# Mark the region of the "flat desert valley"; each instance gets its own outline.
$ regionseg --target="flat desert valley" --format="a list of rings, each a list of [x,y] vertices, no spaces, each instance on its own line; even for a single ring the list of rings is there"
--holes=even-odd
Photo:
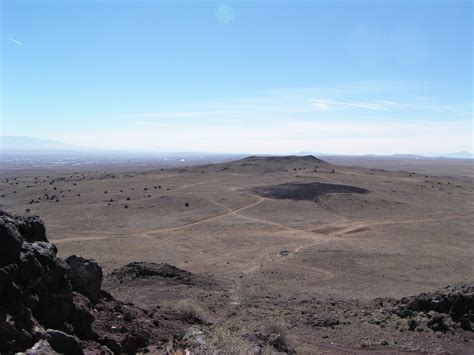
[[[48,239],[58,247],[60,256],[78,255],[95,259],[104,271],[104,288],[116,297],[144,308],[174,309],[183,304],[193,309],[201,321],[188,323],[211,338],[214,327],[225,325],[238,334],[241,349],[263,348],[272,333],[279,333],[280,342],[273,342],[272,351],[305,353],[324,352],[404,351],[425,352],[474,352],[474,332],[465,330],[434,331],[422,321],[391,314],[402,298],[473,284],[474,236],[474,177],[472,160],[438,159],[423,161],[407,159],[353,161],[335,158],[327,161],[311,156],[283,157],[250,157],[234,161],[195,166],[136,168],[132,166],[106,167],[65,167],[1,169],[1,209],[13,213],[39,216],[45,221]],[[125,265],[135,262],[173,265],[177,276],[116,277]]]

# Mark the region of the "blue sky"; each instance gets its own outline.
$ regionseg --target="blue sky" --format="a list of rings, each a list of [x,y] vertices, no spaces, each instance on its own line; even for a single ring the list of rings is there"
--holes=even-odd
[[[172,149],[217,152],[282,153],[304,151],[339,153],[413,153],[473,150],[472,85],[472,1],[237,1],[233,2],[193,1],[3,1],[1,11],[1,134],[39,137],[95,147],[129,149]]]

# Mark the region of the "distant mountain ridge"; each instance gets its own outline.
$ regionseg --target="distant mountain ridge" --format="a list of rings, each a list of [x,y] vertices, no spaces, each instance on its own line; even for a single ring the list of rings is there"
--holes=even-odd
[[[304,151],[296,153],[295,155],[300,156],[312,155],[319,156],[346,156],[369,157],[377,157],[400,158],[409,158],[413,159],[426,158],[444,158],[467,159],[474,159],[474,153],[466,151],[455,152],[451,153],[436,153],[414,154],[366,154],[358,155],[342,154],[320,153]]]
[[[5,151],[73,151],[80,151],[87,150],[88,148],[72,144],[66,143],[61,142],[53,140],[19,136],[0,136],[0,150]]]
[[[460,151],[462,152],[457,152],[443,155],[443,156],[453,158],[473,159],[474,159],[474,153],[473,153],[466,151]]]
[[[91,147],[87,147],[53,140],[22,136],[0,136],[0,152],[15,152],[25,154],[32,152],[67,153],[76,152],[74,153],[100,152],[105,155],[109,154],[124,153],[131,153],[133,152],[121,149],[104,149]],[[378,157],[411,158],[415,159],[424,158],[445,158],[474,159],[474,153],[467,151],[459,151],[461,152],[445,153],[407,154],[391,154],[391,155],[377,154],[353,155],[363,157]],[[352,156],[347,154],[342,154],[320,153],[307,151],[303,151],[292,155],[276,155],[272,156],[265,154],[251,156],[244,159],[255,159],[266,158],[277,159],[280,157],[289,160],[304,157],[313,157],[317,156],[321,157],[328,156]],[[164,148],[159,149],[142,151],[133,151],[134,155],[143,155],[159,153],[162,154],[167,153],[172,153],[179,154],[176,150],[169,151]],[[205,154],[212,155],[218,153],[206,153],[188,152],[180,151],[179,155],[200,155]],[[237,153],[228,155],[243,156],[244,154]]]

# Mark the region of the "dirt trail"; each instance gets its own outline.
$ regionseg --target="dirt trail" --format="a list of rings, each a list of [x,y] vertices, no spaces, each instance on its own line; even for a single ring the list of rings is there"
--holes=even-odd
[[[211,182],[210,180],[206,180],[198,183],[194,183],[183,185],[176,189],[176,190],[180,190],[187,189],[187,188],[201,185],[205,184],[209,182]],[[212,182],[216,182],[214,181],[212,181]]]
[[[444,215],[438,215],[428,218],[411,219],[403,220],[381,221],[373,221],[361,222],[343,225],[332,224],[331,227],[340,227],[334,231],[327,234],[329,235],[338,235],[349,234],[353,232],[367,228],[367,229],[373,226],[388,225],[409,224],[416,223],[431,222],[449,220],[463,218],[468,217],[473,215],[471,214],[457,214],[448,216]],[[327,227],[328,226],[324,226],[320,228]]]
[[[187,184],[183,185],[176,189],[177,190],[183,190],[188,188],[202,185],[210,183],[215,183],[220,182],[224,180],[226,180],[232,177],[232,175],[240,175],[238,174],[230,174],[230,172],[228,176],[220,177],[216,179],[205,179],[205,180],[200,182]]]
[[[226,216],[232,215],[244,210],[258,205],[263,202],[266,198],[258,198],[258,201],[233,210],[222,204],[212,201],[211,202],[226,208],[228,211],[224,213],[209,217],[193,222],[188,223],[178,226],[174,227],[151,230],[144,232],[139,235],[140,237],[151,238],[162,233],[171,232],[190,227],[214,220],[222,218]],[[134,235],[132,236],[113,236],[103,237],[105,236],[97,237],[76,237],[72,238],[58,239],[54,240],[54,243],[60,243],[78,241],[89,241],[100,240],[119,239],[124,238],[137,237]]]
[[[142,233],[138,236],[148,238],[154,238],[164,233],[173,232],[223,218],[227,216],[234,216],[238,218],[274,226],[290,232],[297,233],[299,238],[315,240],[315,243],[305,244],[300,246],[293,250],[293,253],[297,253],[304,249],[328,239],[334,237],[366,230],[373,226],[384,225],[419,223],[462,218],[471,216],[471,214],[452,215],[450,216],[437,215],[429,218],[425,218],[390,221],[372,221],[351,223],[347,223],[347,219],[302,230],[284,225],[280,223],[258,218],[247,216],[239,213],[259,205],[265,201],[278,202],[264,197],[259,197],[244,191],[238,191],[238,193],[259,199],[257,201],[236,209],[231,209],[226,205],[209,198],[209,201],[217,206],[224,208],[226,212],[199,220],[174,227],[150,230]],[[128,238],[137,236],[101,236],[99,237],[79,237],[55,240],[54,242],[58,244],[68,242],[83,241],[106,240],[120,238]],[[206,181],[193,184],[183,185],[178,189],[184,189],[192,186],[201,185],[208,182],[215,182],[215,180],[206,180]],[[247,189],[253,185],[240,188],[235,186],[230,188],[229,191],[243,190]],[[326,228],[335,229],[328,233],[322,231]]]
[[[238,217],[281,227],[286,230],[306,234],[311,233],[313,237],[320,236],[312,243],[301,245],[294,249],[287,256],[279,258],[272,252],[269,253],[264,251],[259,255],[258,259],[241,272],[246,275],[256,272],[264,263],[269,264],[278,264],[283,266],[289,262],[292,258],[304,249],[327,242],[336,237],[353,232],[362,231],[366,228],[377,225],[402,224],[429,222],[461,218],[470,216],[470,214],[454,215],[442,217],[438,215],[431,218],[423,218],[407,220],[389,221],[375,221],[353,224],[347,224],[347,221],[336,223],[332,223],[318,227],[321,229],[331,227],[336,229],[329,233],[318,233],[314,232],[313,228],[305,230],[296,229],[274,222],[250,217],[236,213],[233,213]],[[322,277],[320,281],[334,279],[334,274],[326,270],[307,265],[299,264],[298,267],[309,271],[313,274],[320,274]],[[242,281],[237,280],[236,285],[232,293],[234,299],[237,299],[243,285]],[[342,226],[338,228],[335,226]]]
[[[345,234],[364,228],[370,228],[371,226],[397,224],[404,224],[430,222],[462,218],[471,216],[473,214],[465,214],[446,216],[443,217],[439,215],[435,217],[392,221],[373,221],[353,223],[348,224],[344,221],[337,223],[331,223],[317,227],[317,229],[323,229],[329,227],[338,229],[329,233],[318,233],[315,226],[304,230],[287,226],[280,223],[248,216],[238,213],[257,206],[268,199],[256,196],[242,191],[239,193],[254,197],[258,197],[257,201],[233,210],[227,206],[211,199],[209,200],[214,204],[226,209],[226,212],[199,220],[174,227],[151,230],[141,233],[139,237],[152,238],[167,232],[172,232],[198,225],[232,215],[239,218],[275,226],[285,230],[297,233],[305,239],[314,239],[319,235],[318,242],[321,241],[321,236],[339,236]],[[55,244],[70,242],[104,240],[136,237],[136,235],[130,236],[108,236],[86,237],[78,237],[53,240]],[[309,246],[305,245],[299,247],[298,251]],[[237,188],[231,188],[232,192]]]
[[[226,216],[232,215],[244,210],[258,205],[263,202],[266,198],[259,198],[258,201],[234,210],[231,210],[225,213],[210,217],[204,219],[189,223],[179,226],[170,228],[160,229],[148,231],[141,234],[142,237],[153,237],[157,234],[166,233],[197,225],[214,220],[222,218]]]

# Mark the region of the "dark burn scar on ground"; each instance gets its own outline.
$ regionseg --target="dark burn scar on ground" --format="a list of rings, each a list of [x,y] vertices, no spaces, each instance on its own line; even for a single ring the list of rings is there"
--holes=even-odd
[[[312,183],[288,183],[255,187],[251,191],[263,197],[277,199],[308,200],[313,200],[326,194],[343,193],[367,194],[371,191],[357,186],[334,184],[314,182]]]

